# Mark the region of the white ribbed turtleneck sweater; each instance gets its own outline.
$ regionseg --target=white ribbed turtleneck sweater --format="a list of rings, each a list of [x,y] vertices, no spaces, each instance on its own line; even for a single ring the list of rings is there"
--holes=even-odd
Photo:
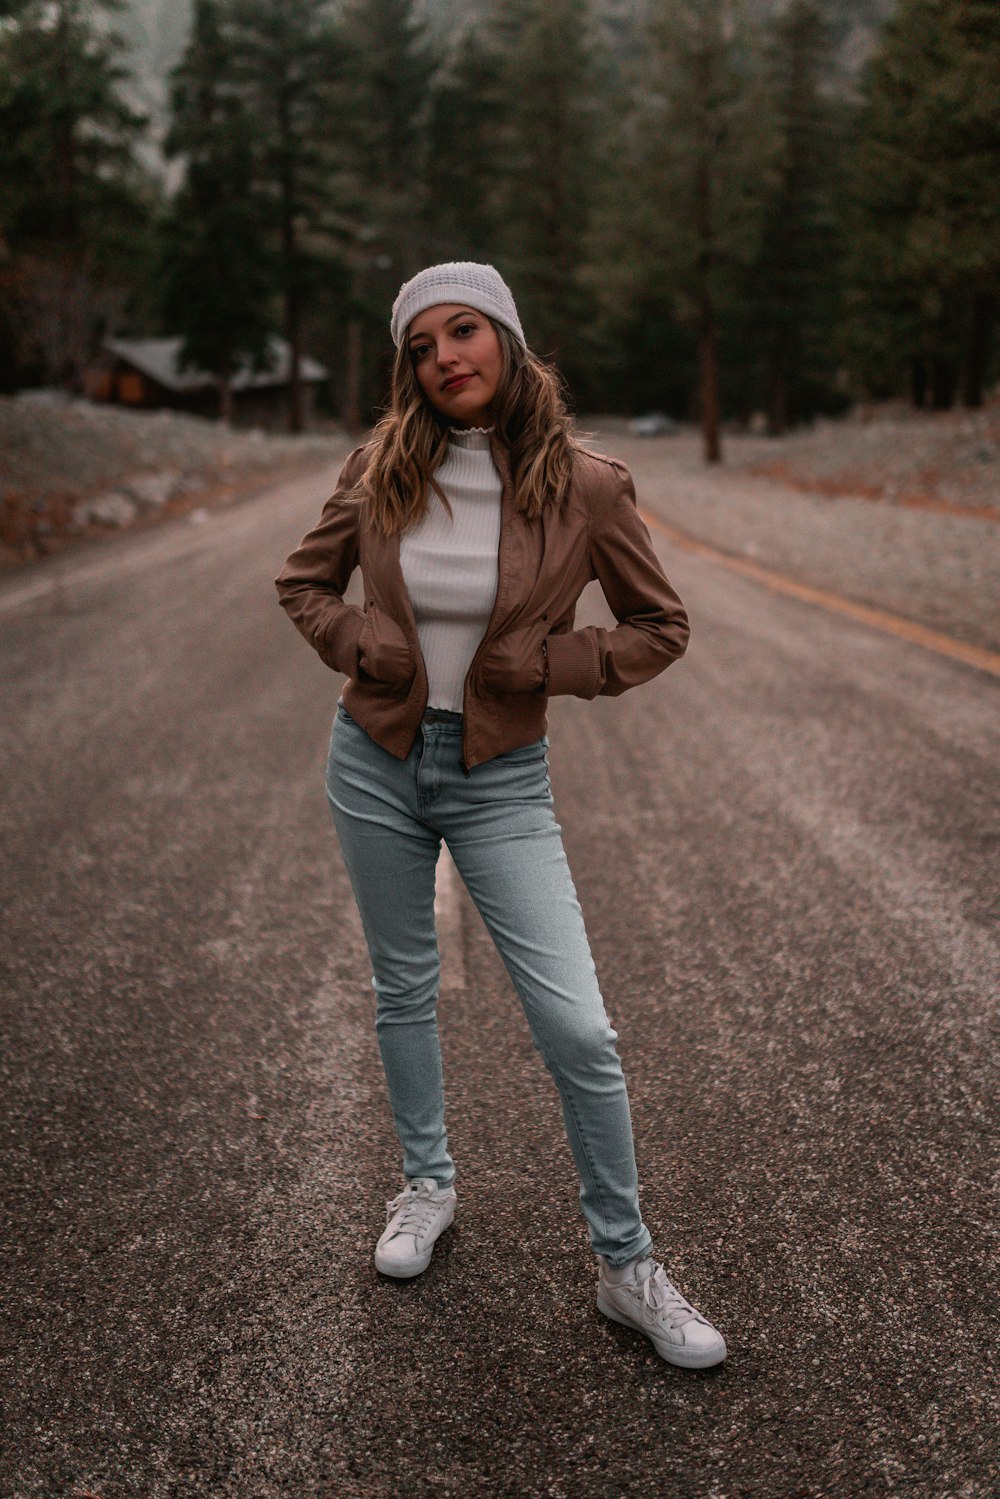
[[[405,583],[412,603],[429,683],[428,707],[464,712],[462,686],[472,658],[483,636],[491,613],[497,588],[502,482],[490,450],[490,428],[450,428],[448,453],[434,476],[449,500],[452,518],[432,486],[428,490],[428,509],[421,521],[404,532],[400,540],[400,559]]]

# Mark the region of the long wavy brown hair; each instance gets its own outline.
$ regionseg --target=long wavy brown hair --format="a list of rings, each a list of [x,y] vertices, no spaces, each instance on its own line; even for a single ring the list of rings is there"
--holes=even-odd
[[[573,449],[580,447],[564,397],[565,386],[560,374],[523,346],[505,326],[490,318],[502,346],[503,366],[493,402],[493,426],[509,457],[515,507],[533,519],[549,503],[561,504],[571,478]],[[446,495],[433,477],[448,450],[448,419],[428,401],[416,378],[412,357],[405,338],[395,353],[388,406],[373,429],[371,442],[374,452],[353,493],[369,505],[374,524],[388,534],[406,529],[426,513],[428,487],[432,485],[450,512]]]

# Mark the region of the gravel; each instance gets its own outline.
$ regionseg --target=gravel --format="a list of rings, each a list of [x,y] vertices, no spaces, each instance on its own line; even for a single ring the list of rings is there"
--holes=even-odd
[[[634,477],[638,502],[678,529],[731,554],[745,556],[797,580],[894,613],[986,649],[1000,649],[1000,457],[970,461],[972,451],[986,452],[987,434],[1000,428],[999,407],[988,412],[881,418],[868,422],[820,423],[814,430],[779,439],[726,435],[722,464],[706,466],[699,435],[688,427],[677,435],[645,439],[630,435],[622,423],[599,418],[590,422],[591,446],[626,461]],[[937,485],[920,492],[905,484],[907,472],[931,472],[930,454],[943,465],[946,451],[953,453],[953,466]],[[851,491],[850,476],[866,475]]]
[[[858,408],[849,420],[823,420],[779,440],[742,437],[732,446],[745,472],[779,479],[786,485],[832,496],[847,496],[965,514],[982,510],[1000,520],[1000,402],[979,409],[924,413],[894,402],[875,408]]]

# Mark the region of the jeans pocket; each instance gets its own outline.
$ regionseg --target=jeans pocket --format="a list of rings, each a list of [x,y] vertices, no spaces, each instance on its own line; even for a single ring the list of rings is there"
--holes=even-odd
[[[540,739],[501,753],[495,757],[496,763],[501,765],[506,764],[516,765],[546,762],[549,741],[547,735],[543,735]]]
[[[352,725],[357,726],[356,720],[351,716],[342,702],[338,701],[337,708],[337,717],[342,721]]]

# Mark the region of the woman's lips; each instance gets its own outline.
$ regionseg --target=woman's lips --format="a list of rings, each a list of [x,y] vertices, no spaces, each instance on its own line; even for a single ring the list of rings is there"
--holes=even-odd
[[[445,382],[443,389],[447,391],[453,390],[458,388],[474,376],[470,375],[456,377],[452,380]]]

